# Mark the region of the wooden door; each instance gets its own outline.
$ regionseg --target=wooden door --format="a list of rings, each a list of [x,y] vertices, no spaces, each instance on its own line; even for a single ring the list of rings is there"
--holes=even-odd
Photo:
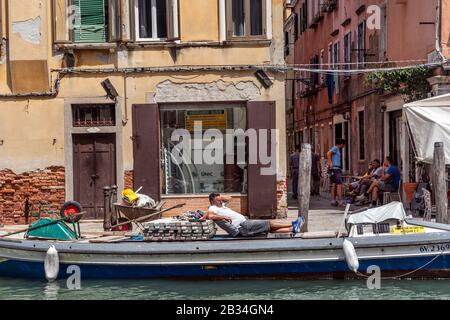
[[[147,195],[159,202],[161,193],[160,178],[161,171],[160,150],[160,119],[159,108],[157,104],[144,104],[142,105],[133,105],[133,141],[134,169],[134,187],[136,190],[142,187],[142,193]]]
[[[91,135],[73,135],[74,161],[74,199],[79,202],[87,213],[84,217],[86,219],[103,219],[104,213],[104,203],[103,188],[106,186],[111,186],[116,184],[116,173],[115,134],[93,134]]]
[[[276,173],[272,175],[262,175],[260,169],[264,167],[259,161],[258,156],[258,164],[248,164],[248,201],[249,217],[256,219],[268,219],[275,218],[277,214],[277,177]],[[276,115],[275,102],[263,101],[259,102],[249,102],[247,106],[247,128],[257,130],[258,134],[258,145],[260,139],[259,134],[259,130],[263,129],[268,130],[273,130],[276,126]],[[267,149],[270,154],[272,140],[271,142],[270,133],[268,134]],[[276,154],[271,156],[276,158]]]

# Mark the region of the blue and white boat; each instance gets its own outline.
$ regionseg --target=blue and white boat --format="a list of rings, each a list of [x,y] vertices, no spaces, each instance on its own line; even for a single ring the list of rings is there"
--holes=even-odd
[[[69,266],[77,266],[81,272],[81,279],[133,279],[156,278],[302,278],[310,279],[349,278],[362,277],[370,266],[378,266],[383,276],[406,276],[410,278],[450,278],[450,226],[441,224],[408,219],[401,203],[392,203],[386,206],[354,214],[345,219],[346,231],[341,233],[307,233],[286,237],[272,235],[268,237],[251,239],[218,237],[209,241],[173,242],[144,242],[92,243],[87,240],[68,242],[4,238],[0,240],[0,276],[45,279],[46,275],[44,263],[50,247],[54,246],[57,252],[58,278],[66,278],[71,275]]]

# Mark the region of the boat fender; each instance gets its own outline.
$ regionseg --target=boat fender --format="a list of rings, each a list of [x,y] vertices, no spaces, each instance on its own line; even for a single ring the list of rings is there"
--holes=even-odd
[[[345,239],[343,243],[343,249],[345,256],[346,261],[349,268],[349,269],[355,273],[357,273],[357,272],[359,268],[359,261],[357,256],[356,251],[352,243],[349,241]]]
[[[51,246],[48,250],[45,257],[44,264],[45,273],[46,279],[50,282],[52,282],[56,280],[58,276],[59,270],[59,258],[57,250],[56,250],[55,246]]]

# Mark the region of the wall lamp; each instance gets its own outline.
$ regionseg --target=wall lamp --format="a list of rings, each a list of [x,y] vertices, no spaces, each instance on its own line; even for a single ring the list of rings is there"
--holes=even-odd
[[[109,79],[107,79],[102,82],[101,83],[101,84],[107,95],[110,99],[116,101],[116,100],[119,95],[117,91]]]
[[[257,78],[264,87],[266,89],[270,88],[273,84],[273,83],[270,79],[265,71],[261,69],[260,69],[255,72],[256,79]]]

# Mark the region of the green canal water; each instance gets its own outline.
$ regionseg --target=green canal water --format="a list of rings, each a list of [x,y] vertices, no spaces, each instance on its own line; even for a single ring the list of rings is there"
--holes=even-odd
[[[271,300],[340,300],[344,299],[353,300],[362,300],[397,299],[408,300],[441,299],[450,300],[450,281],[446,280],[424,281],[407,280],[395,281],[382,281],[380,290],[368,290],[365,281],[294,281],[290,280],[206,281],[180,281],[158,280],[123,281],[83,281],[80,290],[68,290],[65,281],[50,284],[40,281],[35,281],[0,278],[0,299],[29,300],[100,300],[123,299],[156,300],[161,299],[168,300],[175,299],[188,300],[193,299],[224,300],[250,300],[254,299]]]

